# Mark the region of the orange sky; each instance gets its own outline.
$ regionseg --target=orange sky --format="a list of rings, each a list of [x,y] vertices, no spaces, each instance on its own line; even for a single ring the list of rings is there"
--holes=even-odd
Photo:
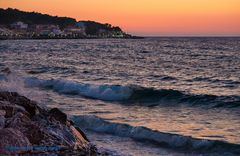
[[[187,36],[202,35],[200,36],[209,35],[207,36],[229,35],[240,36],[240,0],[0,0],[0,4],[1,8],[9,8],[7,7],[16,8],[26,11],[33,11],[61,16],[67,16],[75,18],[78,20],[93,20],[105,23],[109,23],[120,26],[123,30],[133,34],[140,35],[161,36],[159,35],[170,36]]]

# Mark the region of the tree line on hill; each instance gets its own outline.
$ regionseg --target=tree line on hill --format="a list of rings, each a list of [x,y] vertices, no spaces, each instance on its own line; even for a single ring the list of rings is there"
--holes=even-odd
[[[13,23],[19,21],[21,21],[25,23],[30,25],[37,24],[48,24],[57,25],[62,29],[63,29],[69,26],[73,26],[77,23],[76,19],[68,17],[63,17],[53,16],[45,14],[34,12],[29,12],[21,11],[17,9],[7,8],[9,9],[4,9],[0,8],[0,25],[4,25],[9,26]],[[119,27],[115,27],[108,23],[104,24],[93,21],[79,21],[83,23],[84,23],[86,33],[92,35],[96,34],[100,29],[108,31],[113,31],[122,32],[121,28]]]

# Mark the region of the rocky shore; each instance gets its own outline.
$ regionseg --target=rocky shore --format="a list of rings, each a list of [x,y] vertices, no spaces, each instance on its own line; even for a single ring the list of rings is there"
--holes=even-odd
[[[72,122],[68,119],[66,114],[61,111],[58,108],[54,108],[49,110],[45,108],[40,107],[36,102],[29,99],[14,92],[0,92],[0,155],[68,155],[99,155],[95,146],[91,144],[84,133],[79,128],[74,126]]]

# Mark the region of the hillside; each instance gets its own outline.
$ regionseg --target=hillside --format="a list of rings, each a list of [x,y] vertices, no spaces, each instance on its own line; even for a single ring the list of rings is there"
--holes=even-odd
[[[61,38],[66,39],[89,38],[140,38],[142,37],[133,36],[124,32],[121,28],[117,26],[113,26],[108,23],[98,23],[100,22],[85,20],[87,21],[78,21],[74,18],[66,17],[51,16],[51,15],[34,12],[21,11],[17,9],[7,8],[9,9],[4,9],[0,8],[0,39],[52,39]]]
[[[34,12],[29,12],[21,11],[17,9],[7,8],[9,9],[1,9],[0,7],[0,24],[10,26],[10,24],[14,23],[15,22],[21,21],[29,25],[38,24],[58,25],[62,30],[68,26],[73,26],[77,23],[76,19],[68,17],[63,17],[53,16],[45,14]],[[122,32],[121,28],[119,27],[112,26],[112,25],[107,23],[105,24],[93,21],[77,21],[84,24],[86,28],[86,34],[94,35],[98,33],[99,30],[111,31],[115,31]]]
[[[63,28],[70,25],[74,25],[76,22],[76,20],[72,18],[66,17],[50,16],[50,15],[33,12],[28,12],[22,11],[15,9],[7,8],[9,9],[0,9],[0,24],[5,25],[9,25],[15,22],[20,21],[21,21],[30,25],[33,24],[51,24],[58,25],[62,28]]]

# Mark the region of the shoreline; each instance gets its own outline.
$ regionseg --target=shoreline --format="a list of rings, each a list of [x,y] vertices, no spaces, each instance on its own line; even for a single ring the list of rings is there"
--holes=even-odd
[[[0,36],[0,40],[47,40],[62,39],[72,39],[70,40],[75,39],[143,39],[146,37],[138,36],[120,37],[4,37]]]
[[[142,37],[137,36],[133,37],[80,37],[76,38],[72,37],[74,38],[62,37],[46,37],[30,38],[1,38],[0,36],[0,40],[48,40],[61,39],[65,40],[70,39],[70,40],[79,39],[143,39],[146,37]]]

